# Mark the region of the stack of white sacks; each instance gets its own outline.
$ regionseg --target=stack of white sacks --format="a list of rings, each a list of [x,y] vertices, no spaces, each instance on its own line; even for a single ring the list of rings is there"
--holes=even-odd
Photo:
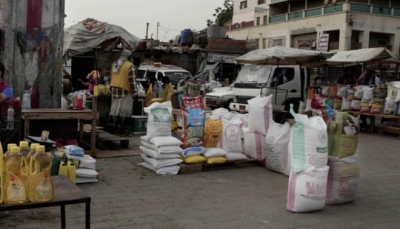
[[[98,182],[99,173],[96,170],[96,160],[89,155],[85,155],[84,149],[78,146],[72,145],[65,145],[67,146],[63,146],[63,151],[68,159],[73,159],[75,162],[77,168],[76,169],[76,183],[93,183]]]
[[[287,210],[293,212],[307,212],[320,210],[324,208],[325,204],[329,166],[327,166],[328,156],[328,139],[327,126],[325,122],[321,117],[317,116],[309,118],[305,115],[295,113],[291,107],[291,112],[296,121],[291,130],[291,134],[289,146],[289,157],[291,168],[288,187]]]
[[[154,103],[143,109],[148,116],[147,125],[147,131],[146,135],[141,137],[141,141],[140,148],[142,151],[141,157],[143,161],[140,165],[161,175],[174,175],[178,174],[180,167],[178,164],[182,162],[181,155],[183,151],[180,147],[183,143],[176,138],[171,136],[172,105],[170,101],[162,103]]]

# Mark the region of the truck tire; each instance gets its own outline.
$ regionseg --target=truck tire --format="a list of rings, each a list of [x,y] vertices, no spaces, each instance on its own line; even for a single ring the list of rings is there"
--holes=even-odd
[[[231,104],[233,100],[231,99],[232,100],[228,100],[226,105],[225,108],[230,111],[231,111],[230,108],[230,104]]]

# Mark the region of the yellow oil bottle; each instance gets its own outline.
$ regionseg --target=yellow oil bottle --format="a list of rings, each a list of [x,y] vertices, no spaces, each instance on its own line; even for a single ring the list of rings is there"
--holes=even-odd
[[[27,188],[25,183],[21,176],[20,170],[23,162],[23,157],[19,152],[20,148],[15,146],[11,146],[9,152],[10,154],[6,157],[5,162],[4,195],[4,202],[8,204],[13,204],[24,203],[28,201],[26,193]]]
[[[30,170],[29,183],[29,200],[32,202],[42,202],[51,201],[54,197],[54,189],[50,174],[51,167],[52,165],[52,161],[50,157],[45,153],[45,147],[41,145],[36,147],[36,151],[35,155],[31,158],[30,163],[30,167],[35,169]]]
[[[75,184],[76,182],[76,168],[75,163],[71,160],[69,160],[67,166],[68,173],[68,177],[71,182]]]
[[[28,141],[20,141],[19,144],[20,150],[20,154],[24,157],[26,157],[30,151],[29,146],[29,145]]]
[[[14,143],[11,143],[7,144],[7,150],[4,154],[4,158],[6,158],[10,153],[10,147],[12,146],[16,146],[18,145]]]
[[[4,172],[4,158],[2,144],[0,141],[0,204],[2,204],[4,200],[4,184],[3,180]]]
[[[27,156],[30,151],[29,146],[29,142],[27,141],[21,141],[19,142],[20,152],[21,156],[22,154],[23,160],[23,164],[21,168],[21,173],[23,177],[24,181],[26,181],[29,173],[28,172],[29,163],[26,159]]]
[[[37,143],[32,143],[30,147],[30,150],[27,156],[26,157],[26,161],[29,167],[30,167],[30,162],[32,157],[35,155],[36,151],[36,146],[37,146],[41,145]],[[31,170],[33,169],[32,167]],[[29,172],[28,174],[30,174]]]

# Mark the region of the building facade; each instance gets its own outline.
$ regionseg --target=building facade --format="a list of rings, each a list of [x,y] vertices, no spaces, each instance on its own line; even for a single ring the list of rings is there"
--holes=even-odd
[[[234,14],[232,22],[226,24],[227,32],[230,38],[256,40],[259,49],[279,45],[290,47],[333,52],[358,49],[362,48],[385,47],[394,52],[397,57],[399,56],[400,42],[400,1],[390,0],[307,0],[235,0]],[[244,5],[249,8],[243,9]]]

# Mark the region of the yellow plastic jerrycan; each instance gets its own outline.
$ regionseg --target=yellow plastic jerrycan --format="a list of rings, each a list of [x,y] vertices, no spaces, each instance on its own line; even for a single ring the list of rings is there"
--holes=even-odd
[[[71,160],[69,160],[67,166],[68,173],[68,177],[71,182],[75,184],[76,182],[76,168],[75,163]]]
[[[31,171],[29,178],[29,200],[32,202],[44,202],[53,200],[54,196],[54,187],[51,179],[50,172],[52,164],[52,160],[49,155],[45,153],[45,146],[39,145],[41,146],[36,146],[36,151],[35,155],[31,158],[30,163]]]
[[[20,148],[15,146],[11,146],[9,151],[10,153],[5,161],[5,168],[4,191],[4,202],[8,204],[15,204],[24,203],[28,201],[27,192],[27,186],[21,175],[21,167],[24,162],[24,158],[22,156],[19,152]]]

